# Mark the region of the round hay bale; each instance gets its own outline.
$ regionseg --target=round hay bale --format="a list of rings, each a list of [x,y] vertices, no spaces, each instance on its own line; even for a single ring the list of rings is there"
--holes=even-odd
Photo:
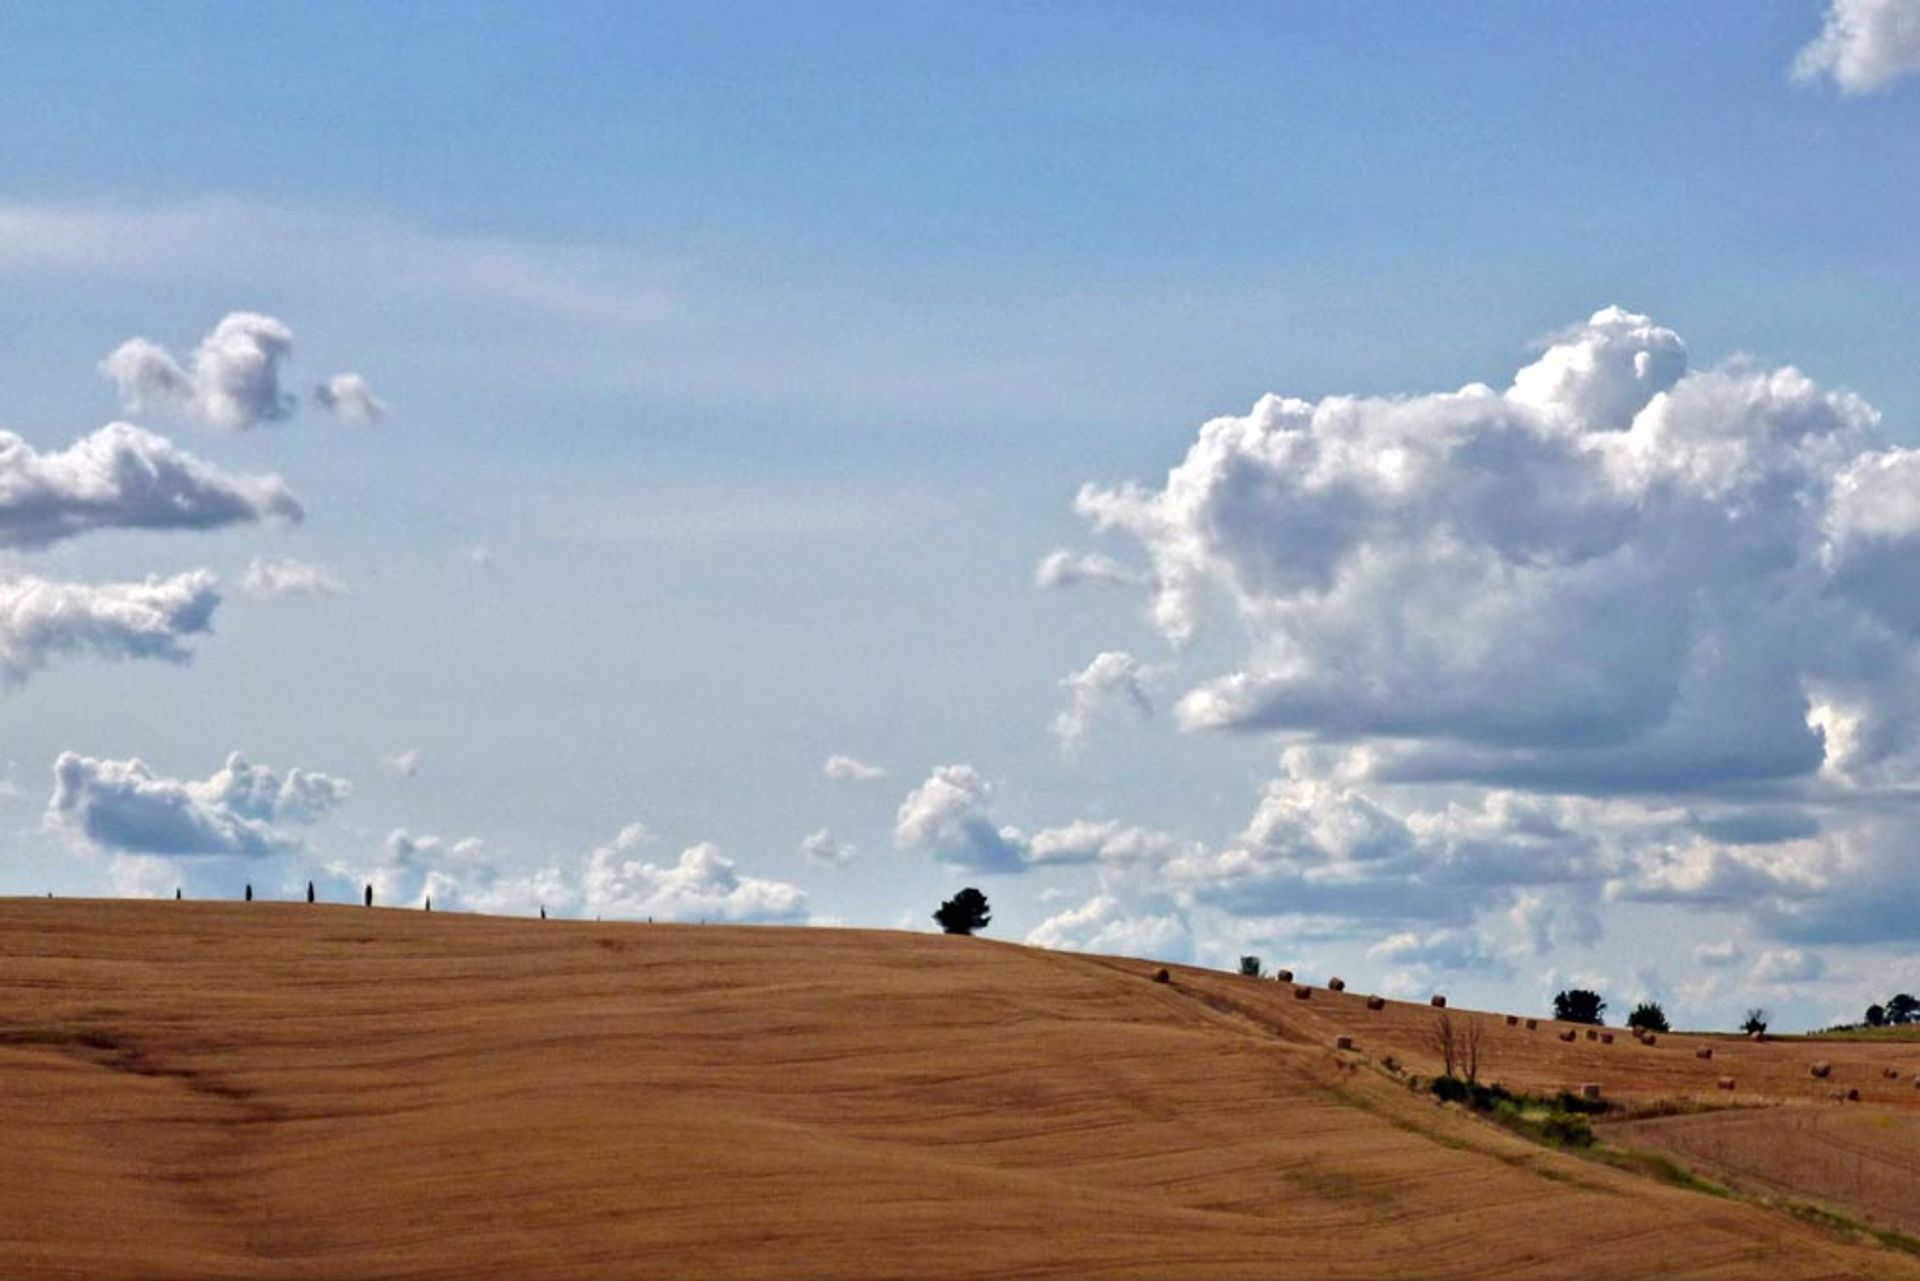
[[[1718,1079],[1718,1089],[1725,1091],[1732,1091],[1735,1087],[1735,1078],[1728,1076],[1723,1076]]]
[[[1509,1014],[1505,1016],[1505,1024],[1510,1027],[1517,1026],[1518,1022],[1518,1016]]]
[[[1385,999],[1377,995],[1367,997],[1366,1008],[1371,1011],[1379,1011],[1384,1009],[1385,1003]]]
[[[1856,1102],[1860,1100],[1860,1093],[1858,1087],[1848,1087],[1844,1092],[1844,1096],[1846,1101]]]
[[[1580,1087],[1580,1095],[1583,1099],[1592,1100],[1598,1100],[1601,1096],[1601,1086],[1596,1083],[1583,1083]]]
[[[1572,1042],[1576,1040],[1577,1033],[1573,1029],[1568,1029],[1558,1034],[1558,1039],[1563,1042]]]
[[[1893,1080],[1897,1080],[1900,1075],[1899,1069],[1892,1067],[1888,1067],[1882,1072],[1886,1079]]]
[[[1537,1018],[1528,1017],[1525,1021],[1525,1026],[1527,1030],[1537,1030],[1538,1024]]]
[[[1349,1035],[1341,1035],[1336,1037],[1335,1046],[1336,1050],[1351,1051],[1354,1047],[1353,1038]]]
[[[1444,995],[1438,994],[1434,994],[1430,999],[1430,1005],[1435,1008],[1445,1008],[1447,1004],[1447,999]]]
[[[1600,1041],[1604,1044],[1611,1045],[1614,1041],[1614,1034],[1610,1032],[1604,1032],[1600,1034]]]
[[[1160,984],[1165,984],[1170,983],[1170,972],[1164,968],[1160,968],[1153,974],[1153,981]]]
[[[1658,1040],[1657,1034],[1650,1032],[1646,1032],[1640,1037],[1642,1044],[1650,1047],[1656,1045]]]
[[[1704,1047],[1696,1050],[1696,1057],[1703,1060],[1709,1060],[1713,1058],[1714,1050],[1709,1047]]]
[[[1339,992],[1344,991],[1346,986],[1343,979],[1336,976],[1328,979],[1326,986],[1330,991]]]
[[[1595,1029],[1589,1028],[1585,1030],[1585,1038],[1589,1041],[1597,1041],[1600,1035]]]
[[[1810,1066],[1810,1073],[1813,1077],[1823,1079],[1829,1077],[1831,1070],[1831,1064],[1826,1061],[1817,1061]]]
[[[1293,994],[1296,999],[1306,1000],[1311,998],[1312,990],[1310,986],[1302,984],[1296,984],[1293,989]]]
[[[1284,983],[1289,983],[1293,981],[1293,972],[1289,969],[1280,969],[1275,972],[1275,977],[1276,981]]]

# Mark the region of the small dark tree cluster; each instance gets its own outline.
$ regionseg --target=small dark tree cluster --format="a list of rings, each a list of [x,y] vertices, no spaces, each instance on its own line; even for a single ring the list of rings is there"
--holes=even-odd
[[[1755,1007],[1748,1010],[1740,1030],[1750,1035],[1765,1033],[1769,1027],[1770,1014],[1765,1008]]]
[[[1607,1003],[1599,994],[1585,989],[1572,989],[1562,991],[1553,998],[1554,1016],[1556,1020],[1593,1025],[1605,1025],[1603,1016]]]
[[[1905,1026],[1920,1023],[1920,999],[1904,992],[1895,995],[1884,1004],[1870,1005],[1865,1014],[1865,1024],[1870,1027]]]
[[[1261,973],[1261,962],[1259,957],[1254,955],[1244,955],[1239,958],[1239,975],[1258,978]]]
[[[1656,1002],[1646,1001],[1637,1004],[1627,1019],[1627,1026],[1632,1029],[1663,1033],[1671,1031],[1668,1019],[1661,1005]]]
[[[941,906],[932,916],[947,934],[970,935],[990,924],[989,906],[986,896],[976,888],[967,887],[951,899],[944,901]]]

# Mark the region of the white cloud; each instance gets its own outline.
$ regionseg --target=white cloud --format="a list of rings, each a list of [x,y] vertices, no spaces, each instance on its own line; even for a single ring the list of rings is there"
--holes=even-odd
[[[1144,685],[1151,671],[1132,655],[1123,651],[1107,651],[1099,654],[1082,670],[1061,679],[1060,686],[1067,691],[1067,705],[1053,720],[1052,729],[1068,756],[1075,754],[1083,747],[1094,721],[1129,709],[1143,716],[1152,716],[1153,707]]]
[[[1024,860],[1028,865],[1098,863],[1109,866],[1150,866],[1196,850],[1200,847],[1165,832],[1125,825],[1113,820],[1080,820],[1063,825],[1041,829],[1024,841]]]
[[[1162,489],[1085,487],[1076,505],[1099,528],[1133,535],[1152,558],[1157,586],[1150,616],[1171,642],[1185,643],[1230,618],[1251,640],[1241,668],[1191,689],[1176,706],[1183,727],[1277,730],[1348,742],[1394,742],[1393,778],[1505,783],[1536,790],[1666,789],[1812,774],[1826,758],[1808,709],[1823,699],[1863,709],[1862,741],[1881,753],[1913,738],[1904,728],[1917,686],[1911,656],[1888,646],[1911,607],[1880,574],[1848,579],[1849,550],[1822,535],[1852,519],[1833,503],[1861,467],[1879,466],[1878,489],[1920,488],[1877,434],[1877,414],[1855,395],[1822,390],[1800,372],[1740,362],[1689,371],[1679,338],[1642,317],[1609,308],[1555,342],[1503,392],[1475,384],[1454,392],[1396,398],[1262,399],[1247,416],[1210,421]]]
[[[1367,955],[1395,965],[1422,969],[1498,971],[1505,969],[1505,963],[1488,943],[1473,931],[1458,929],[1440,929],[1422,933],[1409,931],[1395,934],[1368,949]]]
[[[887,776],[887,770],[881,767],[844,754],[834,754],[827,759],[822,770],[823,776],[831,780],[846,782],[865,782],[881,780]]]
[[[799,852],[806,861],[825,866],[845,866],[852,862],[857,852],[853,845],[836,840],[829,829],[821,828],[807,835],[800,843]]]
[[[1795,78],[1808,81],[1828,75],[1846,93],[1862,93],[1885,87],[1900,76],[1920,70],[1920,0],[1829,0],[1821,33],[1799,51],[1792,68]]]
[[[1130,914],[1120,900],[1104,893],[1075,908],[1054,914],[1032,930],[1025,939],[1028,944],[1047,948],[1131,956],[1179,962],[1188,961],[1192,954],[1192,936],[1187,924],[1176,910]]]
[[[230,755],[224,767],[206,780],[178,780],[157,775],[140,759],[97,759],[64,751],[53,765],[54,789],[46,814],[48,824],[98,848],[134,854],[171,856],[222,855],[256,858],[299,850],[303,842],[285,827],[316,821],[346,798],[351,789],[344,779],[294,768],[284,774],[248,763],[238,752]]]
[[[1113,587],[1140,587],[1150,584],[1149,576],[1110,557],[1096,553],[1074,553],[1064,549],[1056,549],[1043,558],[1036,567],[1034,577],[1035,585],[1042,588],[1067,588],[1085,585]]]
[[[1822,977],[1826,969],[1824,960],[1819,954],[1792,948],[1768,950],[1757,957],[1751,976],[1758,982],[1772,984],[1789,984],[1814,981]]]
[[[943,863],[985,872],[1016,872],[1025,868],[1026,838],[1017,828],[1000,826],[993,817],[994,786],[970,765],[958,764],[939,767],[904,799],[896,815],[894,842],[899,849],[925,851]]]
[[[1719,942],[1698,944],[1692,951],[1692,957],[1695,964],[1704,968],[1727,968],[1738,964],[1744,959],[1745,953],[1738,943],[1731,940],[1724,940]]]
[[[245,476],[224,472],[177,448],[166,438],[127,423],[113,423],[77,440],[64,451],[41,453],[15,434],[0,431],[0,547],[35,549],[97,529],[208,529],[240,523],[298,523],[304,512],[277,475]]]
[[[583,900],[587,910],[631,918],[648,917],[673,920],[712,920],[736,922],[798,922],[807,918],[807,894],[792,884],[741,875],[736,865],[713,844],[703,843],[685,849],[672,865],[658,865],[633,855],[639,840],[629,839],[630,827],[611,844],[597,848],[588,858],[583,878]]]
[[[366,379],[358,373],[340,373],[330,377],[315,387],[313,393],[314,402],[338,419],[355,422],[369,422],[385,416],[388,407],[375,395]]]
[[[281,557],[255,556],[248,564],[240,583],[241,592],[254,601],[264,601],[297,596],[317,597],[342,595],[346,592],[346,585],[336,571],[322,564]]]
[[[100,362],[100,370],[115,386],[124,407],[130,410],[173,409],[220,428],[238,431],[289,417],[296,399],[280,387],[281,367],[292,351],[293,332],[281,321],[258,313],[236,312],[228,314],[205,336],[185,368],[162,347],[144,338],[129,339]]]
[[[209,631],[220,597],[212,574],[201,570],[135,583],[82,584],[54,582],[26,575],[0,576],[0,677],[13,684],[23,681],[56,656],[86,652],[109,658],[134,658],[184,662],[189,657],[186,638]]]
[[[380,763],[383,768],[400,778],[412,778],[417,774],[422,760],[422,753],[417,749],[406,749],[382,757]]]

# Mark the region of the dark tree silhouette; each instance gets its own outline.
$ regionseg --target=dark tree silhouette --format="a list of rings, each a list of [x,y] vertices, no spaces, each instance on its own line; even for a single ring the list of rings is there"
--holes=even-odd
[[[1897,1025],[1907,1025],[1920,1021],[1920,999],[1909,993],[1902,992],[1892,997],[1886,1002],[1885,1011],[1889,1023]]]
[[[1884,1005],[1874,1004],[1869,1006],[1865,1012],[1864,1020],[1866,1025],[1870,1027],[1881,1027],[1887,1025],[1887,1013]]]
[[[182,898],[182,890],[177,887],[176,890],[176,901],[180,901]]]
[[[250,902],[253,900],[253,888],[249,882],[245,887],[245,901]]]
[[[547,914],[543,903],[540,907],[539,919],[543,920],[543,921],[547,919]]]
[[[1627,1025],[1630,1029],[1641,1029],[1653,1032],[1665,1033],[1671,1030],[1668,1020],[1661,1005],[1657,1002],[1640,1002],[1628,1016]]]
[[[966,887],[951,900],[946,900],[932,916],[947,934],[970,935],[990,924],[987,896],[976,888]]]
[[[1770,1017],[1769,1013],[1765,1008],[1755,1007],[1748,1010],[1745,1019],[1741,1025],[1741,1031],[1749,1034],[1764,1033],[1768,1028]]]
[[[309,881],[307,886],[306,897],[307,903],[312,904],[315,902],[315,889],[313,881]]]
[[[1607,1004],[1597,993],[1584,989],[1573,989],[1560,992],[1553,998],[1554,1016],[1556,1020],[1596,1025],[1604,1024],[1603,1014]]]
[[[425,911],[430,912],[432,911],[431,897],[427,896],[425,899]]]
[[[1239,957],[1239,972],[1242,976],[1259,977],[1261,972],[1261,962],[1258,956],[1247,955]]]
[[[370,883],[365,886],[364,899],[365,906],[370,908],[373,904],[373,888]]]

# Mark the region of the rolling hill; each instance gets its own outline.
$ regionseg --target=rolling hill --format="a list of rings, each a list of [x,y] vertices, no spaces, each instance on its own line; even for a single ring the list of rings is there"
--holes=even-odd
[[[305,905],[0,900],[0,1274],[10,1278],[372,1278],[877,1277],[1920,1277],[1920,1259],[1735,1199],[1716,1198],[1531,1144],[1415,1091],[1374,1065],[1390,1052],[1419,1070],[1431,1010],[1356,996],[1181,968],[1160,984],[1146,962],[1048,952],[984,940],[877,931],[547,922]],[[1899,1047],[1716,1041],[1710,1062],[1684,1037],[1608,1045],[1484,1019],[1489,1072],[1526,1087],[1593,1081],[1622,1099],[1715,1092],[1718,1073],[1737,1073],[1742,1095],[1813,1099],[1808,1060],[1830,1059],[1833,1080],[1857,1074],[1888,1116],[1919,1101],[1909,1078],[1873,1086],[1868,1072]]]

